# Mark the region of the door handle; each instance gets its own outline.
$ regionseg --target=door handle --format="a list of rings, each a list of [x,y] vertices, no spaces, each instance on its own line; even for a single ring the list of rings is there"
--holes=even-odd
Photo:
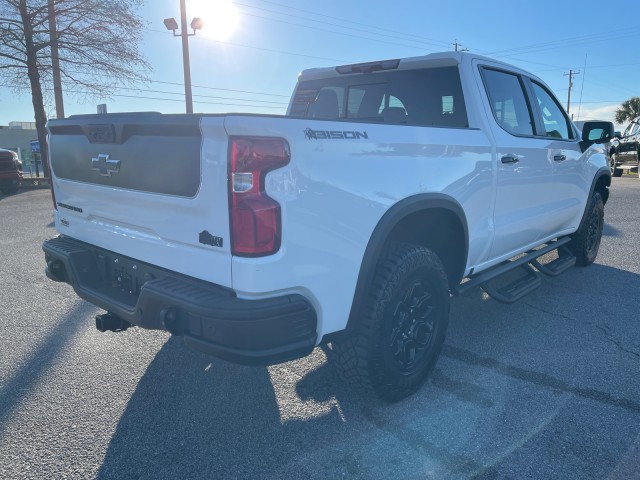
[[[519,159],[517,155],[513,154],[508,154],[502,157],[501,158],[501,162],[504,164],[510,164],[519,162]]]
[[[554,156],[554,161],[559,162],[564,161],[568,158],[565,155],[561,154]]]

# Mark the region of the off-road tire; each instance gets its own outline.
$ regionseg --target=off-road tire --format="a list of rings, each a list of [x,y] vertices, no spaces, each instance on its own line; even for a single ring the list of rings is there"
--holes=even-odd
[[[449,310],[449,295],[447,279],[442,263],[436,254],[425,247],[408,244],[394,244],[387,257],[380,261],[369,289],[366,306],[359,313],[357,325],[352,331],[332,343],[333,359],[340,375],[349,383],[374,392],[385,401],[396,402],[411,394],[421,387],[434,367],[441,352],[448,324]]]
[[[614,177],[618,177],[622,176],[624,172],[623,169],[617,168],[616,167],[617,159],[617,155],[615,154],[611,154],[609,158],[609,168],[612,176]]]
[[[572,236],[572,241],[567,246],[576,258],[576,264],[579,266],[587,266],[594,262],[596,258],[601,240],[604,224],[604,203],[599,192],[594,192],[587,207],[587,212],[583,222],[579,229]]]

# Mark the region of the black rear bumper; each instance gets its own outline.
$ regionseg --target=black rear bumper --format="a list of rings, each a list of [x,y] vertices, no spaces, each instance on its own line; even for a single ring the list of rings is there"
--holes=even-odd
[[[183,336],[186,344],[195,349],[237,363],[256,365],[271,365],[307,355],[314,349],[317,337],[316,328],[317,322],[315,310],[303,296],[295,294],[256,300],[240,299],[229,289],[142,262],[63,236],[44,241],[43,248],[47,265],[45,272],[50,279],[69,283],[79,296],[130,323],[143,328],[167,330],[174,334]]]

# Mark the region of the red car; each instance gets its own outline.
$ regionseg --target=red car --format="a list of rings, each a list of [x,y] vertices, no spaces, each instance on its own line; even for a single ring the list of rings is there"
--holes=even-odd
[[[5,149],[0,149],[0,192],[4,194],[12,194],[17,192],[21,186],[23,178],[22,167],[22,163],[15,152]]]

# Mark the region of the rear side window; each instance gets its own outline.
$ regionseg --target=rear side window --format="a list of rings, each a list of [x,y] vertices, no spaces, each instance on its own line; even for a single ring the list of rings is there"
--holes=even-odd
[[[468,128],[467,116],[458,67],[441,67],[421,70],[388,71],[377,73],[339,76],[320,80],[299,82],[290,115],[296,117],[312,118],[330,120],[340,119],[391,124]]]
[[[514,135],[532,136],[534,134],[531,114],[520,78],[516,75],[501,71],[485,68],[483,71],[483,78],[490,102],[494,117],[499,125],[508,132]]]

